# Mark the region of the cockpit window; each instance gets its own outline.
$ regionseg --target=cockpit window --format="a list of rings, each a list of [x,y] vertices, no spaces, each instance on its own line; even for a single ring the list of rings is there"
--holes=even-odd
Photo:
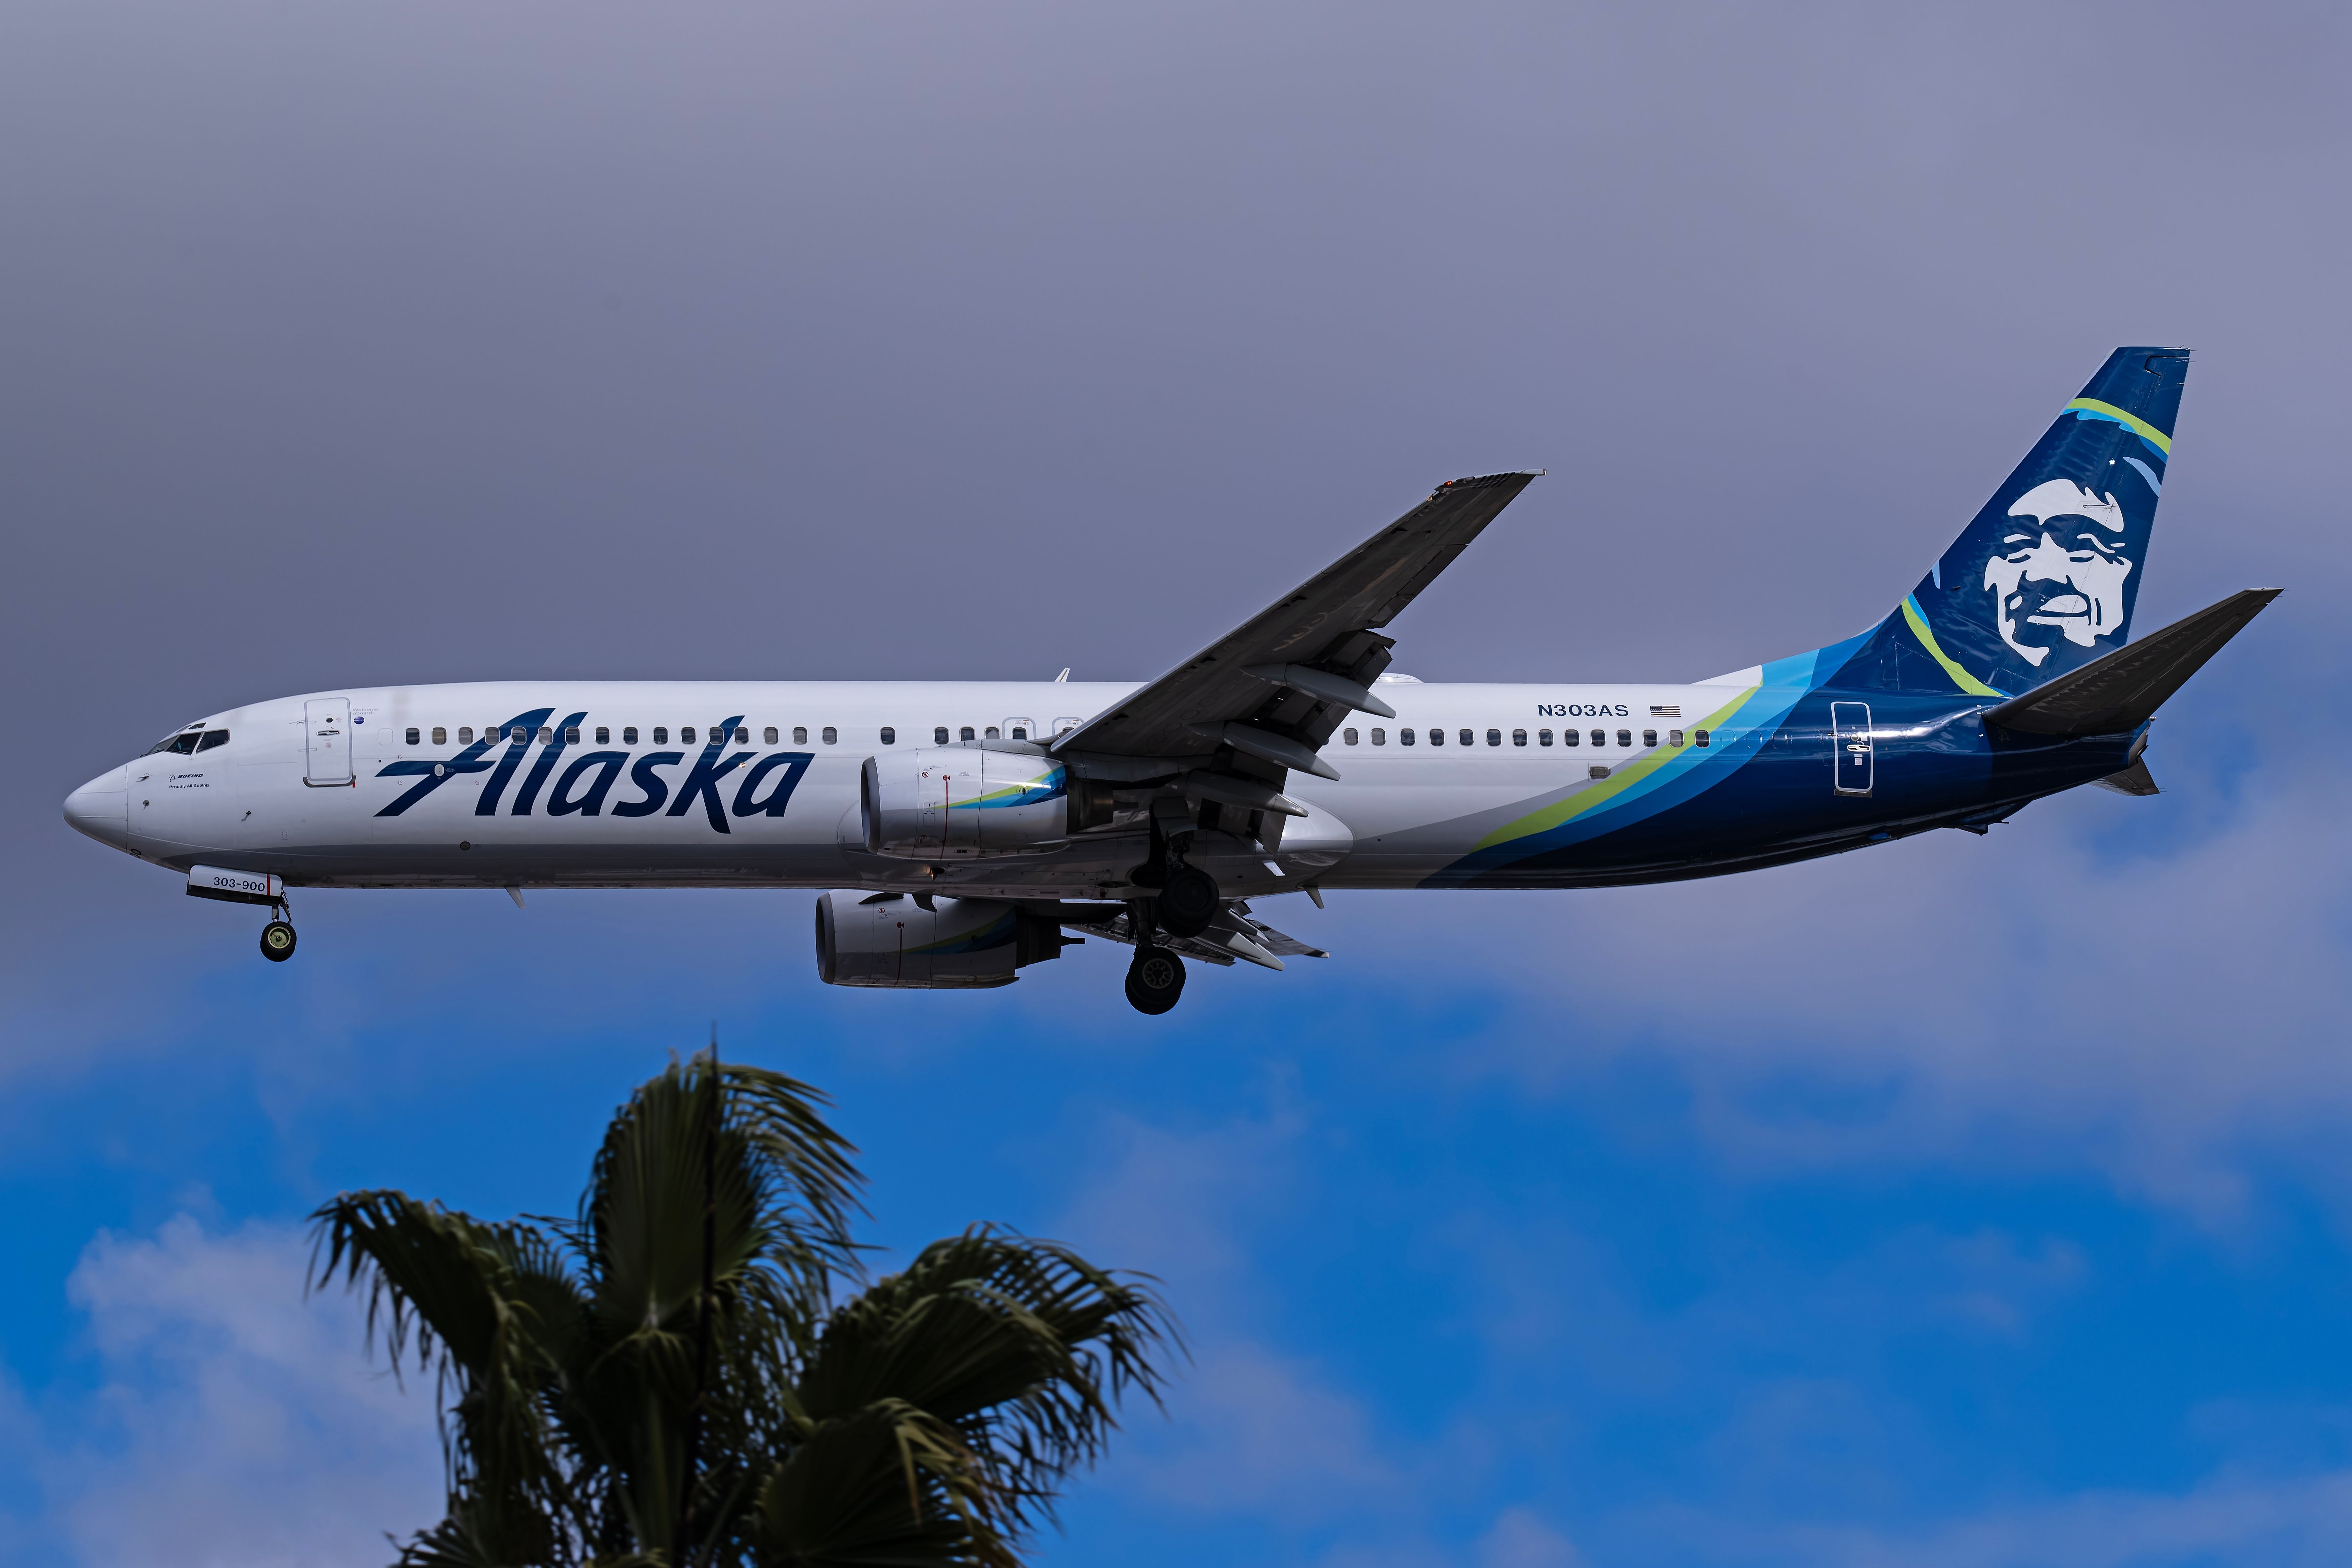
[[[146,754],[169,753],[186,755],[194,752],[201,737],[201,731],[192,731],[165,737],[150,748]]]
[[[196,752],[205,752],[226,744],[229,739],[229,731],[225,729],[205,731],[195,748]]]

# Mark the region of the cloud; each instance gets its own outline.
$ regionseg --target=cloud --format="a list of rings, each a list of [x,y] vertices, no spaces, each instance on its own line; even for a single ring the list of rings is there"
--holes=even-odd
[[[1129,1467],[1145,1490],[1164,1500],[1210,1512],[1244,1512],[1291,1528],[1366,1513],[1389,1513],[1406,1500],[1395,1448],[1374,1433],[1370,1416],[1354,1398],[1334,1388],[1310,1362],[1247,1342],[1228,1342],[1202,1349],[1171,1401],[1172,1436],[1149,1446],[1144,1458]]]
[[[1644,1542],[1623,1561],[1821,1568],[2183,1568],[2223,1562],[2238,1568],[2291,1568],[2344,1562],[2352,1552],[2352,1470],[2284,1478],[2221,1477],[2180,1494],[2101,1490],[2045,1502],[1990,1509],[1978,1514],[1903,1531],[1846,1526],[1786,1526],[1681,1510],[1613,1520],[1628,1540]]]
[[[1215,1126],[1189,1131],[1157,1126],[1124,1115],[1107,1119],[1098,1135],[1108,1170],[1088,1181],[1057,1228],[1124,1266],[1154,1273],[1191,1301],[1216,1308],[1237,1288],[1245,1265],[1244,1233],[1296,1202],[1302,1179],[1297,1145],[1307,1128],[1303,1114],[1286,1104],[1286,1091],[1277,1085],[1272,1106],[1263,1116],[1234,1118]]]
[[[1549,1525],[1530,1509],[1516,1507],[1506,1510],[1477,1543],[1475,1561],[1479,1568],[1580,1568],[1585,1560],[1568,1538]]]
[[[145,1239],[102,1233],[86,1249],[68,1285],[105,1374],[93,1401],[54,1424],[43,1479],[77,1558],[91,1565],[205,1564],[255,1568],[382,1563],[387,1533],[404,1534],[438,1518],[443,1494],[430,1387],[402,1388],[368,1363],[358,1309],[339,1292],[306,1301],[301,1289],[309,1247],[294,1227],[254,1222],[219,1235],[183,1214]]]
[[[2147,848],[2117,850],[2117,813],[2149,807],[2093,792],[2038,805],[1983,840],[1953,832],[1770,872],[1558,897],[1481,893],[1451,922],[1414,922],[1415,967],[1456,966],[1508,988],[1523,1011],[1445,1058],[1456,1078],[1504,1077],[1547,1092],[1571,1089],[1631,1055],[1673,1062],[1694,1101],[1690,1113],[1720,1154],[1753,1171],[1981,1158],[1998,1165],[2095,1167],[2131,1188],[2217,1222],[2239,1211],[2251,1154],[2305,1160],[2338,1192],[2352,1192],[2352,1156],[2331,1132],[2352,1112],[2352,1059],[2337,1047],[2352,981],[2339,956],[2352,925],[2352,891],[2336,872],[2352,850],[2332,784],[2316,766],[2258,782],[2242,802],[2179,802]],[[1386,971],[1400,938],[1362,919],[1349,942],[1369,973]]]

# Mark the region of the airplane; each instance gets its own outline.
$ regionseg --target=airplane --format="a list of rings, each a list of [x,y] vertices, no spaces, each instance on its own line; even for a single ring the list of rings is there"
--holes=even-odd
[[[260,948],[278,962],[295,951],[289,889],[322,887],[505,889],[693,887],[814,888],[818,976],[830,984],[915,990],[996,987],[1090,935],[1133,948],[1125,994],[1146,1015],[1174,1006],[1192,963],[1284,969],[1286,958],[1328,955],[1263,921],[1255,900],[1355,889],[1583,889],[1670,881],[1783,865],[1951,827],[1981,836],[2035,799],[2092,783],[2137,797],[2158,793],[2143,753],[2157,709],[2280,591],[2243,590],[2136,642],[2126,641],[2188,367],[2186,349],[2118,348],[1908,595],[1859,636],[1691,684],[1427,684],[1392,669],[1390,626],[1535,478],[1530,470],[1456,479],[1255,617],[1149,682],[704,682],[514,681],[352,689],[268,700],[203,717],[71,793],[64,815],[79,832],[183,877],[188,895],[270,909]]]

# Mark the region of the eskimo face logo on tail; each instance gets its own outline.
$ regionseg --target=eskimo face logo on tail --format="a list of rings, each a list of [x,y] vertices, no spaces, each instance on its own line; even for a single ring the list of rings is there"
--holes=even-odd
[[[2061,478],[2034,486],[2008,509],[2008,516],[2020,521],[2005,533],[1985,568],[1984,587],[1994,598],[1994,616],[2002,639],[2028,664],[2039,668],[2060,638],[2085,648],[2116,633],[2125,620],[2124,584],[2135,563],[2123,553],[2126,517],[2112,493],[2103,496]]]

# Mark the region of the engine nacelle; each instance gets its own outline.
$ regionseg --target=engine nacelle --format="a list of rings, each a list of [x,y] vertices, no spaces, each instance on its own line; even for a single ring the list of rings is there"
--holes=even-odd
[[[936,746],[866,761],[861,782],[861,822],[868,851],[905,858],[941,861],[1045,852],[1063,847],[1069,832],[1066,770],[1050,756],[1018,752]]]
[[[815,932],[819,978],[827,984],[912,989],[988,988],[1013,983],[1018,967],[1058,957],[1060,948],[1084,939],[1065,937],[1058,925],[1000,900],[936,897],[928,910],[909,896],[825,891],[815,903]]]

